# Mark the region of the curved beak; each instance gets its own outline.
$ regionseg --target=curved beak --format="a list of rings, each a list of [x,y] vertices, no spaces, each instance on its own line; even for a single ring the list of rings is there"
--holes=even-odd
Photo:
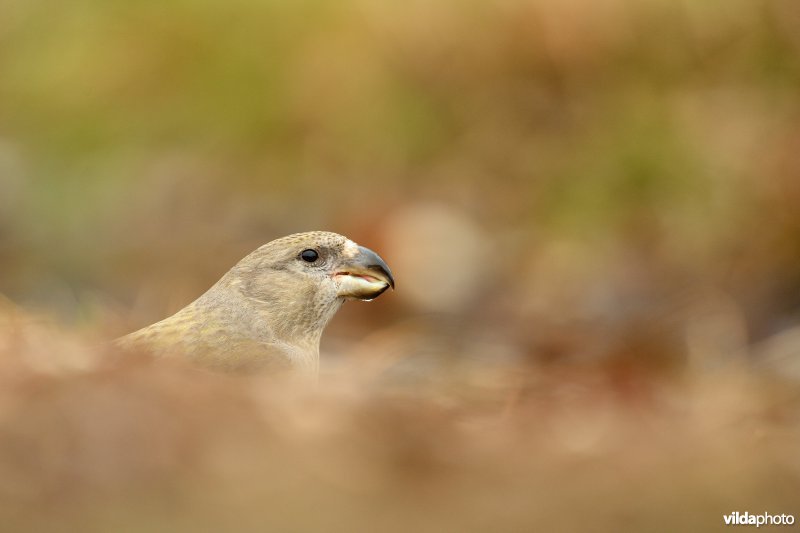
[[[334,275],[334,279],[339,283],[338,296],[368,300],[376,298],[390,287],[394,289],[395,283],[392,274],[387,264],[373,251],[365,247],[358,246],[355,254],[341,265]]]

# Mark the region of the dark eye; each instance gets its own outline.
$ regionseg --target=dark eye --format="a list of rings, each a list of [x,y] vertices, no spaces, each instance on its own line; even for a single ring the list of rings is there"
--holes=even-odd
[[[300,257],[303,261],[307,262],[312,263],[317,261],[319,257],[318,251],[311,249],[307,249],[301,252]]]

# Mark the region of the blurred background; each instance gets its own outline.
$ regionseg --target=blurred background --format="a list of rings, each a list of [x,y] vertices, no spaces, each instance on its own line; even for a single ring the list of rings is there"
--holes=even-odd
[[[557,528],[573,509],[591,509],[610,530],[721,526],[723,512],[792,512],[799,517],[800,282],[800,4],[791,0],[746,1],[586,0],[293,1],[160,2],[0,0],[0,337],[2,397],[0,411],[3,512],[43,531],[49,516],[70,517],[86,531],[120,526],[197,530],[190,511],[181,521],[141,494],[168,493],[179,509],[194,510],[225,477],[223,521],[236,516],[257,530],[267,522],[295,530],[359,530],[359,519],[382,517],[397,530],[528,530],[535,525]],[[187,383],[184,369],[104,369],[103,342],[172,314],[199,295],[248,252],[280,235],[315,229],[337,231],[379,252],[395,272],[397,290],[370,304],[346,304],[322,338],[322,376],[344,367],[347,385],[309,395],[331,416],[290,434],[309,454],[286,459],[274,430],[287,422],[262,419],[281,402],[242,385],[203,375]],[[220,421],[258,433],[225,440],[188,467],[180,450],[198,448]],[[106,514],[72,499],[110,488],[119,499]],[[315,464],[318,448],[381,452]],[[258,514],[277,493],[291,520]],[[315,472],[299,479],[280,469],[294,460]],[[272,481],[240,487],[250,468]],[[443,509],[426,508],[428,491],[441,491]],[[309,494],[321,514],[309,517],[300,494]],[[232,397],[254,408],[240,412],[226,403]],[[131,457],[123,443],[144,439]],[[200,464],[209,479],[190,477]],[[85,406],[107,404],[101,415]],[[569,515],[575,529],[587,524]]]

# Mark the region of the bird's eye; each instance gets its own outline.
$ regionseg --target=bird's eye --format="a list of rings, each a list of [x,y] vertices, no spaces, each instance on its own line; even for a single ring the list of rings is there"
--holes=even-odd
[[[319,253],[315,250],[311,249],[306,249],[300,253],[300,258],[304,261],[309,263],[313,263],[317,261],[319,257]]]

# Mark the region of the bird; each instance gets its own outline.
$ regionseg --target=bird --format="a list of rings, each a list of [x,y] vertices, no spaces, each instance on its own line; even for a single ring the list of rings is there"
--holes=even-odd
[[[319,231],[292,234],[272,241],[260,247],[241,260],[204,294],[170,317],[117,339],[115,343],[120,349],[150,352],[158,356],[170,355],[186,357],[191,362],[211,370],[235,373],[278,372],[283,371],[316,376],[319,371],[319,350],[322,333],[329,321],[347,299],[371,301],[396,285],[391,270],[378,254],[336,233]]]

